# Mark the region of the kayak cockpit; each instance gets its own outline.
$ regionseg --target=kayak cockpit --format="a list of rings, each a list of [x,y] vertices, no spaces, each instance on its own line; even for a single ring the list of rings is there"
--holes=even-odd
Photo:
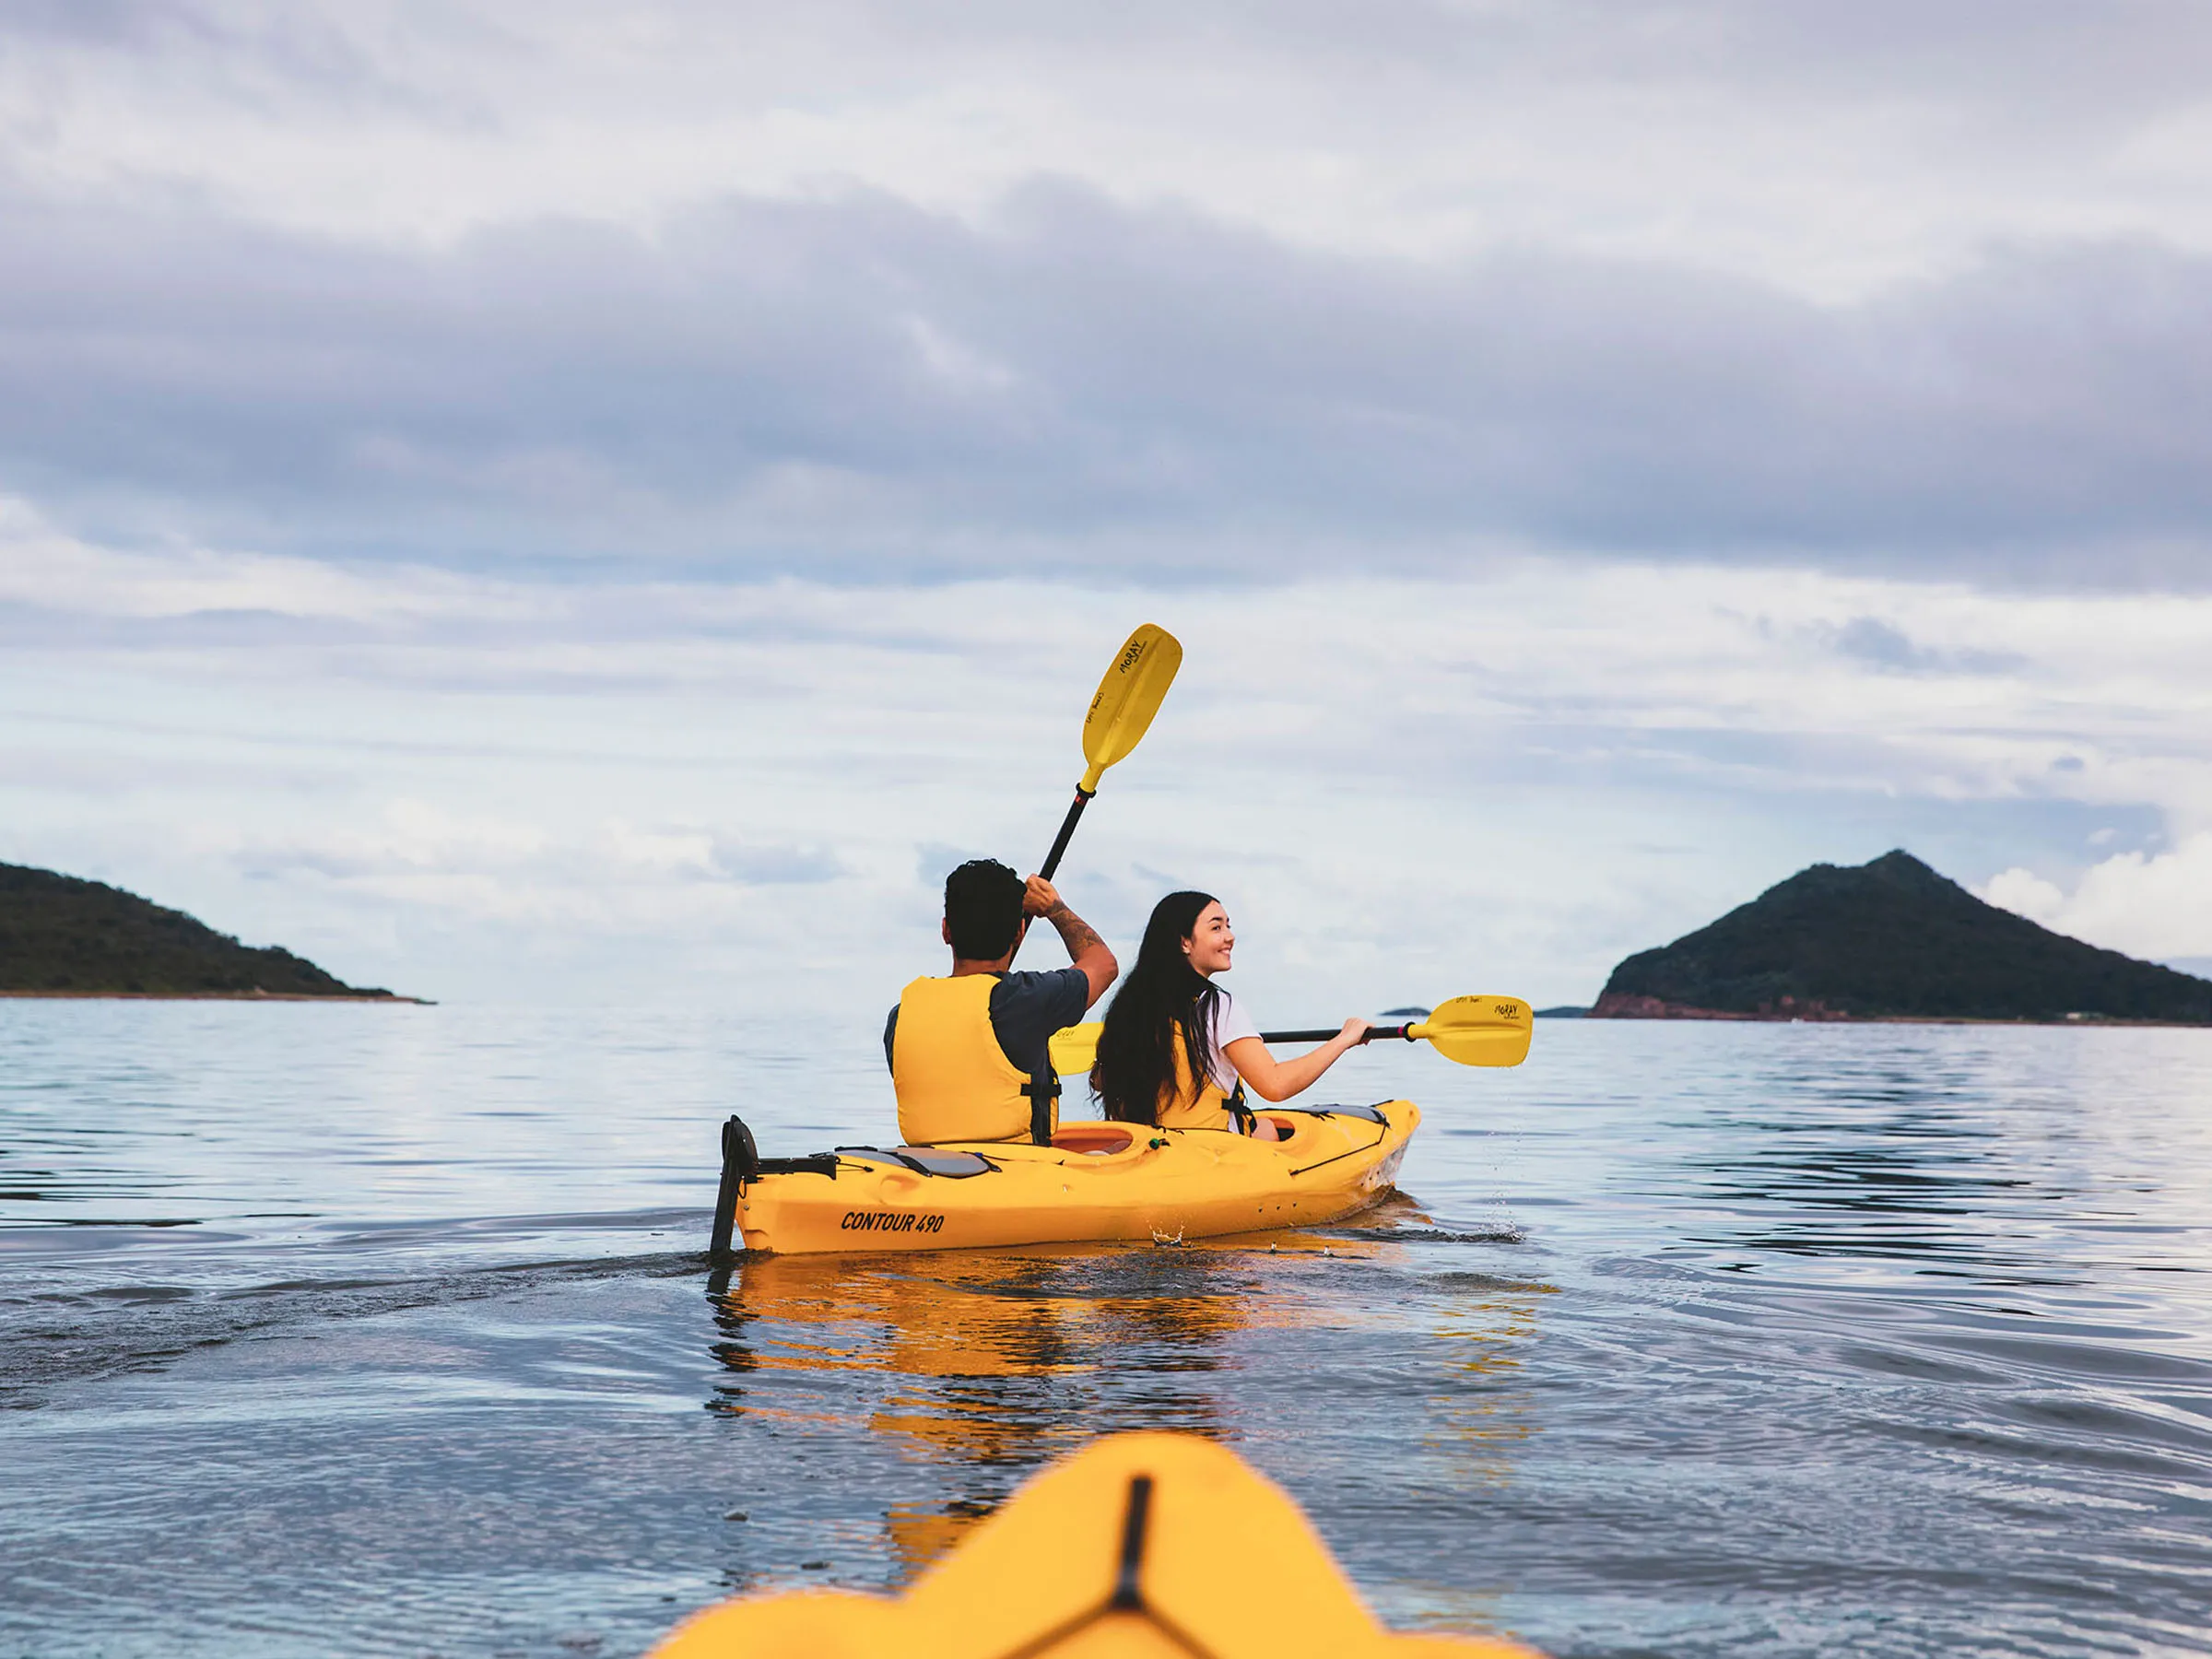
[[[1051,1144],[1056,1148],[1088,1155],[1108,1155],[1126,1151],[1135,1141],[1135,1131],[1130,1124],[1102,1121],[1084,1121],[1062,1124],[1053,1134]]]

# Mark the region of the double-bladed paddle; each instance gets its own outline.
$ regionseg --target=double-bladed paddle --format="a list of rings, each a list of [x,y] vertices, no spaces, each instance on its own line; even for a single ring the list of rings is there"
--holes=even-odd
[[[1428,1041],[1446,1058],[1469,1066],[1511,1066],[1520,1065],[1528,1053],[1533,1031],[1532,1011],[1525,999],[1500,995],[1457,995],[1438,1006],[1426,1019],[1395,1026],[1372,1025],[1364,1041]],[[1064,1075],[1088,1070],[1093,1062],[1102,1022],[1091,1021],[1064,1029],[1050,1040],[1054,1068]],[[1321,1042],[1337,1036],[1337,1028],[1262,1032],[1262,1041],[1270,1043]]]

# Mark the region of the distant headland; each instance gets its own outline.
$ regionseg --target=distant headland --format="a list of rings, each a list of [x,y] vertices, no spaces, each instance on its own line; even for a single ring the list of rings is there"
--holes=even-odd
[[[417,1002],[382,989],[348,986],[316,965],[280,947],[249,947],[190,916],[101,883],[32,867],[0,864],[0,996]]]
[[[1712,924],[1665,947],[1630,955],[1615,969],[1589,1018],[2212,1024],[2212,982],[2059,935],[1976,898],[1900,849],[1857,867],[1813,865]]]

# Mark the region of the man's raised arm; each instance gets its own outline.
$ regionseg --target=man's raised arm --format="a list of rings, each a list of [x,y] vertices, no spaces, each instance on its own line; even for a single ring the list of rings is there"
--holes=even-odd
[[[1024,900],[1025,913],[1050,921],[1068,950],[1074,966],[1084,972],[1088,982],[1088,1006],[1096,1003],[1118,976],[1118,962],[1101,936],[1067,906],[1052,883],[1034,874],[1028,878]]]

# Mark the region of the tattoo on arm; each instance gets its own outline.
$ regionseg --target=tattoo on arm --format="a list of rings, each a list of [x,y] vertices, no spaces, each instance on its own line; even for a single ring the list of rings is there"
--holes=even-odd
[[[1047,919],[1051,922],[1068,950],[1072,960],[1092,947],[1104,944],[1101,936],[1064,903],[1047,912]]]

